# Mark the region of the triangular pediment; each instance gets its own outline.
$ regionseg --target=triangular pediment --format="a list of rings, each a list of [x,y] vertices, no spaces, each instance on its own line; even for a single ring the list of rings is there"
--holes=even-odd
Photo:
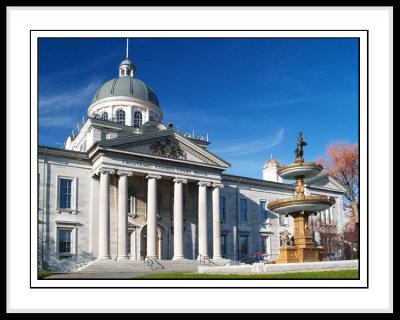
[[[119,150],[130,153],[144,155],[157,158],[163,158],[171,160],[186,161],[190,163],[195,163],[220,167],[224,169],[229,167],[230,165],[207,150],[199,146],[185,137],[171,130],[164,130],[162,131],[154,132],[127,137],[103,141],[98,144],[101,148],[115,151]]]
[[[309,186],[314,187],[324,188],[333,190],[345,192],[346,190],[337,179],[327,174],[324,174],[308,180],[306,182]]]

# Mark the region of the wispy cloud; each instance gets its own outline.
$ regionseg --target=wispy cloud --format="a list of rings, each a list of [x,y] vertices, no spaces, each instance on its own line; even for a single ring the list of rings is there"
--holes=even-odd
[[[94,80],[81,89],[74,89],[66,91],[59,93],[54,92],[40,95],[39,100],[39,108],[40,112],[47,113],[50,109],[52,112],[56,111],[65,110],[73,107],[82,105],[82,102],[90,99],[101,84],[99,80]]]
[[[76,121],[76,117],[71,116],[67,116],[63,115],[65,116],[55,116],[43,117],[39,117],[39,126],[42,127],[57,127],[68,128],[72,128]]]
[[[281,143],[283,139],[284,135],[284,129],[282,128],[277,131],[275,135],[271,137],[265,137],[258,139],[234,144],[230,144],[225,141],[228,146],[220,148],[214,149],[211,151],[217,154],[228,156],[238,156],[250,154],[269,149]]]
[[[122,59],[120,53],[116,48],[111,51],[106,53],[92,61],[90,63],[80,64],[75,67],[70,68],[49,74],[44,75],[44,76],[39,73],[39,82],[41,86],[47,86],[59,81],[64,78],[76,75],[92,73],[98,73],[98,69],[106,65],[111,61],[118,61],[118,59]]]

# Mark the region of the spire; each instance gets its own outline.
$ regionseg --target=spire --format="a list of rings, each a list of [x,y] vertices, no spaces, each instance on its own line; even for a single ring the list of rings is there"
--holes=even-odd
[[[128,55],[129,51],[129,38],[127,38],[126,41],[126,60],[129,60],[129,53]]]

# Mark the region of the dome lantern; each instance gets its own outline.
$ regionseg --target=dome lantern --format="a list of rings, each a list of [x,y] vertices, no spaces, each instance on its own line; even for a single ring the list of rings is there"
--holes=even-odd
[[[133,78],[136,70],[136,68],[133,63],[128,59],[126,59],[122,61],[119,66],[119,77],[121,77],[128,76]]]

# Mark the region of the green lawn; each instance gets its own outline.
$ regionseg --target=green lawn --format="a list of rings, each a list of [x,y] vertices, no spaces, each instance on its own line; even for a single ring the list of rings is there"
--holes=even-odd
[[[134,277],[134,279],[358,279],[358,270],[339,270],[335,271],[306,272],[287,273],[273,274],[206,274],[184,273],[168,273],[150,274]]]
[[[38,271],[38,279],[40,280],[45,278],[51,275],[52,273],[48,271]]]

